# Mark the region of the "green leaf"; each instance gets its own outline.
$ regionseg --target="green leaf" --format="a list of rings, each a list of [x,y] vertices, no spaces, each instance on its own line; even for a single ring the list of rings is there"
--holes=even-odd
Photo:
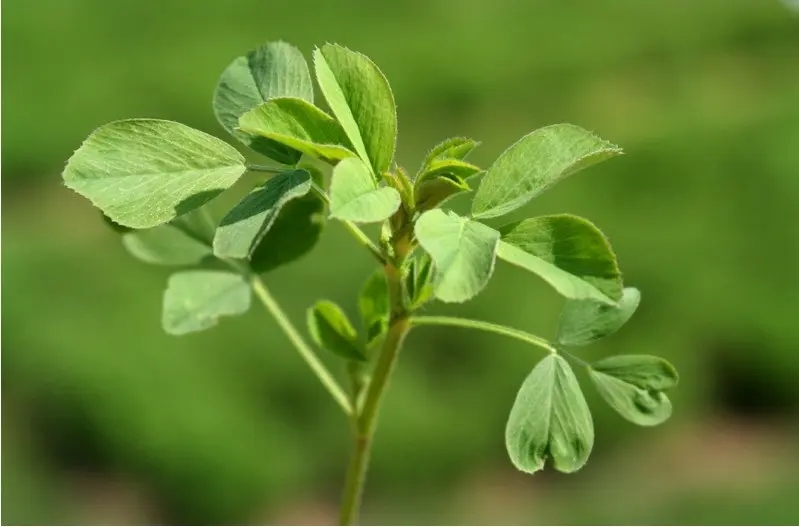
[[[307,321],[310,333],[315,342],[321,347],[345,358],[351,360],[366,361],[365,355],[354,328],[345,314],[336,304],[330,301],[323,300],[317,302],[313,307],[309,309]]]
[[[417,182],[431,176],[448,174],[464,180],[480,172],[480,168],[470,163],[460,160],[452,158],[438,158],[429,163],[425,172],[417,178]]]
[[[593,446],[594,434],[591,414],[576,378],[568,363],[560,356],[552,354],[540,361],[526,379],[519,390],[506,427],[506,447],[513,463],[520,471],[532,473],[542,470],[548,457],[556,470],[567,473],[575,472],[585,465]]]
[[[428,253],[420,251],[419,255],[408,258],[404,275],[405,291],[407,304],[412,310],[417,309],[426,303],[433,295],[433,288],[432,284],[433,270],[432,259]]]
[[[435,265],[434,289],[436,297],[445,302],[463,302],[477,295],[486,285],[493,271],[497,246],[500,234],[486,225],[463,218],[452,212],[445,212],[440,209],[433,209],[422,214],[416,222],[415,233],[420,244],[430,255]]]
[[[334,168],[330,189],[330,215],[334,218],[362,223],[380,222],[390,217],[399,208],[401,201],[400,193],[395,189],[390,187],[378,187],[368,168],[364,162],[357,158],[349,158],[342,161]]]
[[[510,147],[487,169],[473,201],[472,210],[474,218],[488,218],[502,216],[524,205],[534,197],[568,175],[622,153],[620,148],[595,136],[582,128],[568,124],[559,124],[542,128],[527,135]]]
[[[339,123],[322,111],[306,101],[301,99],[284,97],[271,99],[241,116],[239,126],[242,131],[267,138],[329,163],[334,164],[343,159],[355,156],[351,149],[351,145]]]
[[[625,419],[641,426],[655,426],[667,420],[672,411],[671,403],[663,391],[675,387],[678,383],[678,374],[671,364],[659,357],[643,355],[622,355],[605,359],[593,364],[589,370],[590,376],[604,400]]]
[[[594,225],[582,218],[565,214],[531,218],[502,227],[502,240],[498,252],[500,258],[537,274],[552,285],[560,294],[571,299],[593,299],[604,303],[613,304],[622,297],[622,278],[615,256],[606,238]]]
[[[366,56],[335,44],[328,44],[314,51],[314,63],[318,83],[332,112],[341,124],[360,157],[371,166],[377,176],[388,170],[393,159],[397,132],[396,108],[393,95],[388,82],[377,66]]]
[[[570,300],[565,303],[564,308],[560,315],[556,340],[559,344],[569,346],[579,346],[589,344],[612,334],[619,330],[632,316],[640,303],[640,293],[637,289],[629,287],[623,290],[623,294],[617,305],[609,305],[589,300]]]
[[[389,313],[390,308],[387,284],[383,270],[378,268],[365,282],[360,292],[358,303],[360,313],[366,333],[367,346],[371,345],[385,333],[388,327]]]
[[[422,212],[437,207],[450,198],[457,194],[471,190],[465,179],[478,172],[479,168],[468,163],[454,159],[445,158],[433,160],[428,166],[427,171],[418,176],[414,185],[414,201],[416,205],[416,210]]]
[[[248,258],[275,222],[282,208],[291,201],[307,194],[311,188],[311,175],[307,170],[297,169],[279,173],[249,194],[222,219],[216,232],[213,244],[214,253],[221,258]]]
[[[250,258],[250,266],[256,273],[265,273],[296,260],[310,252],[319,240],[326,221],[326,204],[323,198],[314,192],[310,192],[303,196],[292,200],[282,207],[275,222],[266,234],[257,245]],[[311,173],[313,182],[320,186],[323,184],[323,175],[318,169],[312,166],[301,167]]]
[[[449,159],[464,160],[472,150],[479,146],[480,142],[464,137],[454,137],[443,141],[432,148],[426,156],[419,173],[426,171],[431,164],[438,159]]]
[[[188,232],[176,222],[182,218],[177,218],[173,222],[146,230],[130,231],[122,235],[122,244],[131,255],[140,260],[147,263],[163,265],[185,266],[199,264],[206,258],[212,256],[211,245]]]
[[[213,270],[193,270],[174,273],[169,279],[163,300],[162,324],[165,331],[173,335],[180,335],[204,330],[217,325],[219,317],[243,314],[249,309],[251,301],[251,292],[249,284],[241,275],[232,272]]]
[[[155,227],[205,204],[234,183],[246,170],[244,158],[236,149],[217,138],[175,122],[150,119],[134,119],[109,123],[94,131],[68,161],[62,176],[66,185],[88,199],[113,221],[124,226],[140,229]]]
[[[215,90],[213,102],[214,112],[221,125],[230,133],[252,149],[283,164],[294,165],[299,161],[302,153],[279,143],[263,137],[252,136],[238,129],[239,118],[252,109],[270,99],[278,97],[294,97],[313,103],[313,85],[308,66],[301,52],[296,48],[284,42],[277,41],[265,44],[234,60],[224,71]]]

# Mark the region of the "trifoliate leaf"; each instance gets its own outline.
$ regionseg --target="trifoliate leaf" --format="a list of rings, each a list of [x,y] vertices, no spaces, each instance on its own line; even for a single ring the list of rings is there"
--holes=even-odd
[[[498,252],[500,258],[536,274],[551,284],[560,294],[571,299],[593,299],[611,305],[622,297],[622,281],[616,258],[606,238],[595,226],[586,220],[572,215],[553,215],[532,218],[501,227],[502,239]]]
[[[579,346],[589,344],[612,334],[619,330],[632,316],[640,303],[640,293],[637,289],[629,287],[623,290],[623,294],[617,305],[610,305],[590,300],[568,300],[565,304],[558,323],[557,342],[562,345],[571,346]]]
[[[318,302],[308,310],[308,317],[307,321],[310,333],[314,341],[321,347],[350,360],[365,361],[366,357],[358,338],[357,333],[347,317],[338,305],[330,301],[323,300]]]
[[[252,109],[270,99],[278,97],[295,97],[313,103],[313,85],[308,66],[301,52],[296,48],[284,42],[279,41],[267,43],[234,60],[224,71],[215,90],[213,102],[214,112],[218,120],[227,131],[252,149],[283,164],[294,165],[299,161],[302,153],[270,139],[245,133],[238,129],[239,118]]]
[[[477,295],[486,285],[493,271],[496,252],[500,234],[493,229],[480,223],[463,218],[452,212],[445,212],[440,209],[433,209],[422,214],[416,222],[415,233],[420,244],[430,255],[435,265],[434,290],[436,297],[445,302],[463,302]]]
[[[506,429],[506,446],[513,464],[521,471],[531,473],[541,470],[548,458],[556,470],[567,473],[575,472],[585,465],[593,446],[594,432],[591,414],[572,369],[562,357],[552,354],[540,361],[521,386],[510,414]]]
[[[367,346],[374,344],[387,330],[390,310],[388,289],[385,275],[382,269],[377,269],[365,282],[359,294],[358,306],[365,330]]]
[[[667,420],[672,411],[671,403],[663,391],[675,387],[678,382],[678,375],[672,365],[659,357],[643,355],[622,355],[608,358],[593,364],[589,370],[590,376],[604,400],[625,419],[641,426],[655,426]]]
[[[620,148],[595,136],[590,132],[571,124],[559,124],[542,128],[529,134],[510,147],[487,169],[473,201],[472,210],[474,218],[490,218],[504,215],[520,207],[561,179],[582,169],[622,153]]]
[[[321,110],[301,99],[284,97],[271,99],[241,116],[239,120],[239,126],[242,131],[254,135],[264,137],[331,164],[356,155],[351,149],[351,145],[339,123]]]
[[[94,131],[69,160],[63,174],[65,184],[88,199],[113,221],[127,227],[144,229],[163,224],[208,202],[234,183],[246,170],[244,158],[235,148],[214,137],[176,122],[150,119],[134,119],[109,123]]]
[[[366,56],[335,44],[328,44],[314,51],[314,63],[318,83],[332,112],[341,124],[359,156],[374,170],[374,175],[379,176],[389,169],[394,153],[397,131],[396,105],[388,81],[376,65]]]
[[[242,276],[234,272],[211,270],[192,270],[178,272],[170,276],[163,300],[162,326],[166,332],[173,335],[180,335],[204,330],[217,325],[219,317],[243,314],[250,308],[251,294],[250,286]]]
[[[342,220],[347,220],[360,223],[367,223],[380,222],[390,217],[399,208],[401,201],[400,193],[395,189],[390,187],[378,187],[367,165],[358,158],[349,158],[342,161],[334,168],[330,189],[330,216]]]

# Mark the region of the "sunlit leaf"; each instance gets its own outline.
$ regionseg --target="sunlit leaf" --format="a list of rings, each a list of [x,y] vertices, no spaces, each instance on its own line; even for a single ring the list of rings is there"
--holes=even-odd
[[[585,345],[617,332],[632,316],[640,303],[640,292],[634,288],[625,288],[622,296],[617,305],[610,305],[590,300],[568,300],[565,304],[559,320],[557,335],[558,343],[569,346],[578,346]]]
[[[400,194],[396,189],[389,187],[378,187],[366,164],[358,158],[348,158],[339,163],[334,169],[330,189],[330,215],[334,218],[362,223],[380,222],[390,217],[399,208],[401,201]]]

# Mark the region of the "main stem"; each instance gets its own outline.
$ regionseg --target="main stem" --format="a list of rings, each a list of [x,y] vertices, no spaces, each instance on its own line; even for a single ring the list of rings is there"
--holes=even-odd
[[[388,330],[364,400],[363,409],[353,417],[354,444],[348,469],[342,500],[339,520],[341,525],[351,525],[357,522],[369,460],[381,402],[404,339],[410,327],[410,315],[404,306],[401,273],[395,265],[389,262],[384,266],[391,305]]]

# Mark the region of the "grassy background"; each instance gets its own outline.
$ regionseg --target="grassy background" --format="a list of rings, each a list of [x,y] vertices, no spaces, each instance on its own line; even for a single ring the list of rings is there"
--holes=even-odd
[[[260,307],[209,332],[179,339],[165,336],[159,326],[161,293],[169,272],[132,261],[86,200],[64,189],[59,176],[65,161],[94,127],[127,116],[173,119],[224,137],[209,102],[218,76],[232,58],[267,40],[286,39],[310,54],[311,46],[333,40],[366,53],[378,63],[392,83],[399,109],[398,161],[413,170],[431,144],[455,134],[483,140],[473,159],[484,166],[521,135],[546,124],[573,121],[624,147],[628,154],[569,179],[526,207],[524,213],[572,212],[590,218],[610,236],[629,284],[643,290],[643,304],[631,324],[615,336],[584,351],[588,357],[622,353],[654,353],[670,359],[683,375],[672,420],[657,429],[635,429],[603,407],[590,386],[585,391],[595,415],[597,443],[589,464],[576,476],[516,474],[503,451],[504,424],[518,386],[541,355],[520,343],[454,329],[423,328],[411,336],[386,402],[366,496],[364,521],[372,523],[727,523],[796,523],[799,519],[799,382],[799,15],[775,0],[517,2],[513,0],[289,1],[6,0],[2,12],[2,323],[2,519],[4,523],[324,523],[333,520],[348,450],[347,425]],[[372,264],[334,224],[311,255],[266,279],[296,321],[319,296],[337,300],[354,313],[355,292]],[[470,304],[434,307],[432,312],[481,317],[550,336],[562,301],[538,279],[502,264],[488,288]]]

